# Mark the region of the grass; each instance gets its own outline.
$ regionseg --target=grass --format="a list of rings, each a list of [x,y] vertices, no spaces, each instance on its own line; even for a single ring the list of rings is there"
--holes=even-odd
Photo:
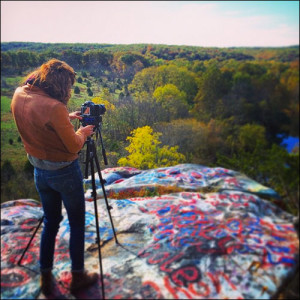
[[[23,166],[26,161],[26,154],[22,143],[21,142],[19,134],[15,123],[12,115],[10,111],[10,102],[11,100],[6,97],[1,97],[1,167],[5,161],[8,160],[11,162],[14,168],[18,169]]]
[[[2,96],[1,94],[1,120],[2,118],[2,113],[6,113],[10,112],[10,108],[11,98],[10,98],[7,96]]]
[[[26,160],[26,154],[22,144],[20,138],[17,128],[10,110],[11,98],[1,95],[1,167],[6,160],[10,160],[14,168],[18,169],[23,166]],[[15,82],[10,78],[9,82]]]
[[[10,87],[15,87],[15,88],[20,85],[20,84],[23,80],[25,76],[15,76],[11,77],[6,77],[4,78],[7,85],[12,86]]]

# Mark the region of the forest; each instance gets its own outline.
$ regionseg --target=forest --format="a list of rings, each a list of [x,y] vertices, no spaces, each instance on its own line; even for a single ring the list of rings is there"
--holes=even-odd
[[[78,110],[85,101],[90,100],[98,104],[104,104],[106,108],[101,129],[109,163],[107,167],[121,166],[125,165],[145,169],[168,166],[183,163],[191,163],[232,169],[241,172],[262,184],[272,188],[281,196],[280,206],[291,213],[298,214],[299,185],[299,144],[289,153],[281,143],[288,137],[299,137],[299,46],[276,48],[212,48],[169,45],[136,44],[130,45],[86,44],[53,44],[12,42],[1,44],[1,201],[23,198],[31,198],[38,199],[32,180],[32,168],[28,161],[10,112],[10,102],[15,89],[27,74],[49,59],[56,58],[67,62],[78,73],[68,106],[70,111]],[[80,124],[74,123],[75,128]]]

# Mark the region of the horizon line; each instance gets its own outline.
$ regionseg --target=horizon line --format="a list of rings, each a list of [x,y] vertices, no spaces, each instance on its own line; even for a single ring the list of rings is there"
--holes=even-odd
[[[270,46],[242,46],[244,45],[238,46],[206,46],[194,45],[176,44],[172,44],[152,43],[147,43],[143,42],[139,43],[108,43],[102,42],[104,43],[94,42],[45,42],[19,41],[1,41],[1,44],[6,43],[26,43],[53,44],[87,44],[108,45],[138,45],[159,45],[168,46],[189,47],[210,48],[284,48],[295,47],[299,47],[299,44],[284,45],[278,46],[268,45]]]

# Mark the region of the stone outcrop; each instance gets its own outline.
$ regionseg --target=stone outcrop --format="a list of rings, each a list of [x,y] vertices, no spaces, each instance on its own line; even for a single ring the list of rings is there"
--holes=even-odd
[[[209,299],[213,298],[222,299],[271,299],[297,270],[299,255],[299,239],[293,225],[294,217],[266,199],[275,199],[280,200],[273,190],[263,186],[237,172],[221,168],[210,168],[198,165],[185,164],[172,167],[143,171],[132,168],[115,168],[102,170],[102,175],[106,182],[105,187],[109,204],[113,207],[110,211],[119,243],[115,243],[114,235],[99,180],[97,178],[97,203],[99,218],[100,240],[104,280],[105,298],[110,299],[122,298],[159,299]],[[43,214],[39,201],[24,199],[7,202],[1,205],[1,299],[41,299],[46,298],[40,292],[38,267],[40,228],[19,267],[17,263]],[[53,272],[57,282],[53,294],[54,298],[79,299],[96,299],[102,297],[101,280],[94,286],[76,295],[71,295],[69,290],[70,276],[70,260],[68,251],[69,225],[65,210],[63,210],[63,218],[57,238],[55,256],[55,267]],[[85,180],[86,194],[86,226],[85,263],[86,269],[100,273],[98,251],[96,240],[95,213],[91,192],[90,180]]]

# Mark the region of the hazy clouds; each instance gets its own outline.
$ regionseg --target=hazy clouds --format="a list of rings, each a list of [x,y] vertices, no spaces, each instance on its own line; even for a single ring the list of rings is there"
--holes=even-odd
[[[251,2],[246,5],[232,1],[199,1],[195,2],[175,1],[162,2],[158,1],[73,1],[1,1],[1,41],[53,42],[126,44],[137,43],[146,43],[225,47],[236,46],[285,46],[299,44],[299,12],[291,9],[289,14],[295,14],[290,16],[284,11],[263,10],[263,6],[256,2]],[[299,8],[299,2],[286,1],[284,5],[292,5]],[[288,22],[291,18],[295,19],[294,23]]]

